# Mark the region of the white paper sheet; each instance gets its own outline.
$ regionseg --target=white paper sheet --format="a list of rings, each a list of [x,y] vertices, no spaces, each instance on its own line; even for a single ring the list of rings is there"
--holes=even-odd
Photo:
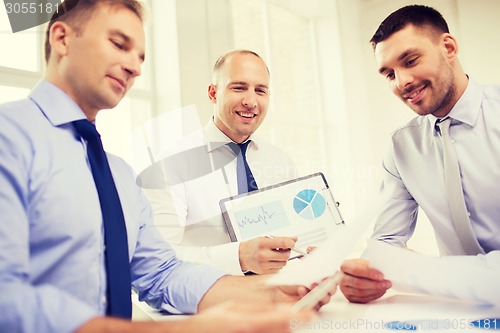
[[[268,281],[270,284],[287,285],[301,285],[310,286],[314,283],[321,281],[326,277],[333,276],[338,270],[341,264],[359,243],[365,240],[361,238],[365,233],[366,229],[371,225],[374,220],[376,208],[372,207],[352,220],[351,222],[347,221],[345,226],[338,226],[321,247],[316,249],[312,253],[292,264],[287,266],[279,272],[271,276]]]
[[[370,261],[372,267],[381,271],[387,279],[393,283],[393,288],[400,291],[444,296],[464,300],[474,301],[496,305],[500,305],[500,268],[493,265],[487,265],[484,256],[462,256],[432,257],[423,255],[404,248],[396,247],[384,242],[371,240],[363,256]]]

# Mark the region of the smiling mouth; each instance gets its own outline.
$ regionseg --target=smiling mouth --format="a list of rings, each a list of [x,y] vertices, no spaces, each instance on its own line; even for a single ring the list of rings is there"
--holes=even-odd
[[[244,118],[253,118],[257,115],[251,112],[237,111],[236,113],[240,116]]]
[[[110,76],[110,78],[116,82],[125,92],[127,87],[127,86],[125,82],[122,80],[115,77]]]
[[[411,93],[404,94],[402,97],[406,100],[411,103],[415,103],[419,102],[422,98],[422,94],[425,89],[428,86],[426,85],[423,86],[417,89],[411,91]]]

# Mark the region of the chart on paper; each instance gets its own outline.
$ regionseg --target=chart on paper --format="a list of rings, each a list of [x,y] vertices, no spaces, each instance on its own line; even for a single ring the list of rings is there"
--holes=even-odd
[[[226,198],[220,201],[221,210],[231,241],[243,241],[254,237],[267,236],[279,237],[292,236],[299,237],[295,247],[303,248],[310,246],[319,246],[325,241],[338,225],[345,225],[323,173],[316,173],[263,188],[256,191]]]
[[[293,206],[296,213],[300,216],[305,219],[312,220],[317,218],[321,216],[325,211],[326,207],[326,203],[324,197],[320,193],[315,190],[310,189],[306,189],[299,192],[295,197],[293,202]]]

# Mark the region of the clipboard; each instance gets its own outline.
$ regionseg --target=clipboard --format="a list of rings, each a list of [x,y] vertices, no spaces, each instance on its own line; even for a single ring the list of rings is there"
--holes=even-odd
[[[339,210],[339,204],[335,199],[323,173],[318,172],[313,174],[280,183],[251,192],[229,197],[221,200],[219,203],[223,218],[232,242],[243,241],[261,236],[297,236],[298,240],[296,244],[297,248],[305,248],[309,246],[318,246],[326,240],[336,227],[346,224]]]

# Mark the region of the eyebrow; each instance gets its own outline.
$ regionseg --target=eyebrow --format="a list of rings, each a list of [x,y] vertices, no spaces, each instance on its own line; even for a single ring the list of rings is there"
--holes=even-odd
[[[123,39],[126,44],[134,44],[131,42],[133,42],[131,38],[127,35],[119,30],[115,30],[112,30],[110,34],[112,36],[117,36]],[[145,60],[145,54],[140,52],[139,57],[142,61],[143,63]]]
[[[379,74],[383,74],[387,69],[387,67],[383,67],[378,70]]]
[[[247,82],[243,81],[233,81],[228,84],[229,85],[243,85],[248,86],[249,84]],[[258,84],[257,87],[262,88],[269,89],[269,87],[267,85],[263,84]]]
[[[410,48],[401,53],[399,57],[397,59],[398,62],[402,60],[408,56],[409,55],[418,51],[414,48]],[[385,67],[381,67],[378,72],[381,74],[382,74],[389,68]]]

